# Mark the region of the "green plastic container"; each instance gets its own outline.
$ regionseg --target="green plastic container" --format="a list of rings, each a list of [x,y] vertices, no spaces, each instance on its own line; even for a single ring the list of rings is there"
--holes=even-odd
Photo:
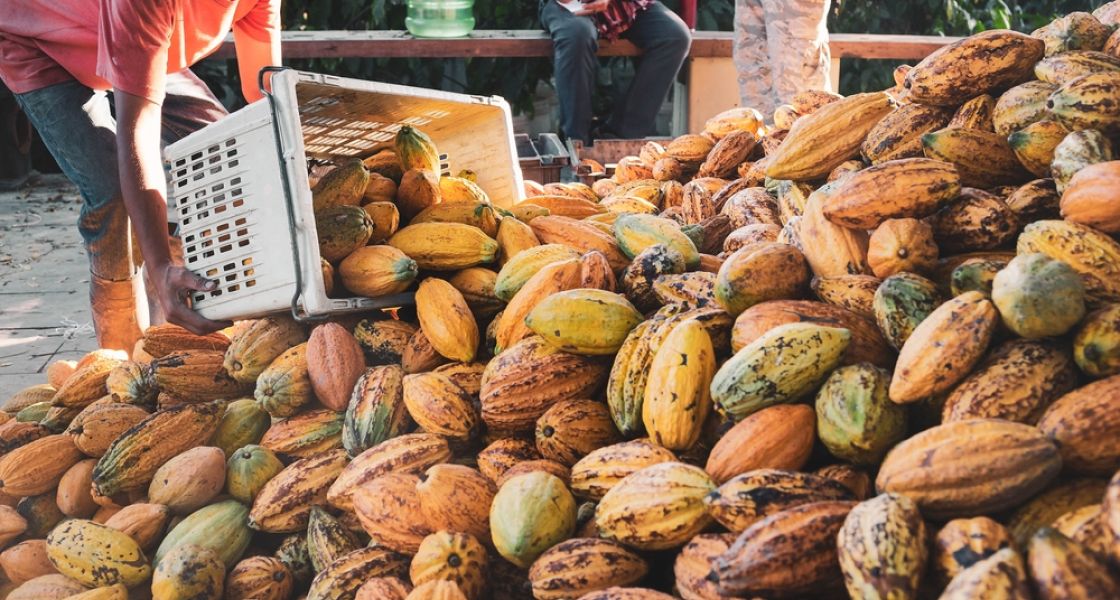
[[[433,38],[453,38],[466,36],[474,29],[475,23],[473,12],[474,0],[409,0],[406,26],[410,33],[416,37]]]

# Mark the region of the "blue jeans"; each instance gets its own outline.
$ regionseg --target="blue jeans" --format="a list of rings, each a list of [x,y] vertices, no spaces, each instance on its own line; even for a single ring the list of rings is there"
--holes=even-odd
[[[109,94],[92,90],[74,79],[22,94],[16,94],[16,99],[65,175],[77,186],[83,199],[79,222],[79,227],[90,261],[91,273],[96,277],[113,281],[127,281],[134,272],[126,211],[121,197],[116,148],[116,123],[112,113]],[[188,69],[168,76],[166,94],[162,107],[162,143],[169,144],[228,114],[202,81]]]
[[[629,40],[642,50],[632,84],[623,98],[617,100],[605,128],[614,134],[624,138],[639,138],[654,134],[655,118],[690,48],[691,32],[678,16],[657,1],[636,16],[636,20],[621,37]],[[548,0],[541,6],[540,19],[554,42],[554,72],[561,115],[561,129],[568,138],[591,142],[592,102],[598,64],[598,34],[593,18],[586,16],[576,16],[553,0]]]

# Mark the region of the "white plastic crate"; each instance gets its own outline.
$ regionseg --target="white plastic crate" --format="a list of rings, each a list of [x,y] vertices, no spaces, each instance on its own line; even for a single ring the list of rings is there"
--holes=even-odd
[[[522,198],[523,188],[508,104],[501,97],[482,97],[329,76],[284,69],[273,72],[270,95],[167,147],[169,221],[178,225],[186,268],[220,283],[216,291],[193,293],[193,306],[202,316],[213,319],[242,319],[290,309],[299,319],[390,307],[411,303],[411,293],[378,298],[327,298],[323,284],[308,174],[308,158],[366,157],[389,145],[403,124],[416,126],[432,138],[442,154],[451,157],[444,170],[471,169],[477,173],[479,184],[498,206],[508,207]]]

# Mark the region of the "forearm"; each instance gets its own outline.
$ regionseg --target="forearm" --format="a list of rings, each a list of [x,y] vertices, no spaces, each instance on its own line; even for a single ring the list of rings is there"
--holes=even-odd
[[[123,199],[137,237],[144,260],[149,269],[163,268],[170,263],[170,256],[166,226],[166,197],[164,173],[160,155],[160,107],[142,98],[117,91],[118,105],[118,167]]]
[[[259,34],[255,36],[239,28],[235,28],[234,34],[243,94],[247,102],[252,102],[262,97],[258,81],[258,76],[262,68],[270,66],[277,66],[281,65],[280,48],[280,34],[278,30],[271,32],[271,38],[268,42],[261,39]],[[279,27],[277,18],[277,28]]]

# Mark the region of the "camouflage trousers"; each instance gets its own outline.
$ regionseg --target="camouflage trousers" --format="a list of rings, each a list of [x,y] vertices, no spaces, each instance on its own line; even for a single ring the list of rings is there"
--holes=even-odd
[[[775,107],[787,102],[795,93],[808,89],[830,89],[830,53],[828,43],[827,17],[830,0],[736,0],[733,56],[738,73],[741,105],[759,110],[770,121]]]

